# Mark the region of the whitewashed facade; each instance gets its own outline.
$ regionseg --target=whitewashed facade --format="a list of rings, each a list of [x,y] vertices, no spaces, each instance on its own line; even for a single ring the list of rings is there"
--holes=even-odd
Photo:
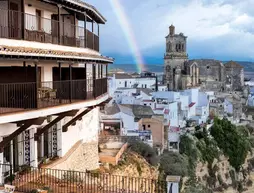
[[[99,109],[109,98],[107,87],[107,65],[113,63],[113,59],[101,55],[99,51],[99,24],[105,24],[106,20],[94,7],[88,4],[71,0],[58,1],[44,0],[40,1],[32,0],[5,0],[0,3],[1,17],[0,26],[1,30],[0,35],[0,147],[0,163],[11,164],[15,166],[28,165],[36,167],[45,159],[56,157],[62,158],[69,153],[80,140],[82,144],[98,142],[99,122]],[[98,161],[92,165],[99,167]]]

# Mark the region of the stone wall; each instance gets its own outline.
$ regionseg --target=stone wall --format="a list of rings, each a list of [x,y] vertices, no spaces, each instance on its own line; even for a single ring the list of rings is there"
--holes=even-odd
[[[46,168],[55,169],[68,170],[83,171],[90,170],[94,170],[99,168],[99,161],[98,146],[98,142],[84,143],[81,142],[83,141],[79,141],[69,150],[65,156],[61,158],[46,166],[44,167]]]

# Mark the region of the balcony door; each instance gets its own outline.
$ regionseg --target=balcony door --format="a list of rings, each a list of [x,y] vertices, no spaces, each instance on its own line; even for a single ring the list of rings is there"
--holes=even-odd
[[[9,5],[9,10],[10,8],[9,15],[9,37],[12,38],[17,39],[21,38],[21,13],[19,7],[20,9],[20,4],[17,2],[13,2],[11,1]]]

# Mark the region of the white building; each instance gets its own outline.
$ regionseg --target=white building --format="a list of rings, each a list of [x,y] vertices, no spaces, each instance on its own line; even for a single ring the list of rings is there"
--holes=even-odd
[[[13,164],[14,166],[25,165],[37,166],[46,158],[59,157],[59,163],[53,169],[70,169],[83,171],[87,169],[98,169],[98,151],[99,107],[108,99],[107,86],[107,64],[112,63],[113,59],[100,55],[99,50],[99,25],[106,22],[105,18],[92,6],[81,1],[69,0],[56,1],[46,0],[37,1],[33,0],[7,0],[1,1],[0,38],[0,142],[0,162]],[[70,151],[75,152],[81,149],[84,150],[79,164],[72,163],[72,153],[68,154]],[[93,27],[87,29],[88,24]]]
[[[156,77],[154,76],[148,77],[150,76],[133,76],[129,74],[123,73],[115,73],[117,74],[113,74],[113,76],[108,79],[110,87],[109,90],[110,95],[112,96],[115,91],[119,88],[147,88],[152,89],[156,83]]]

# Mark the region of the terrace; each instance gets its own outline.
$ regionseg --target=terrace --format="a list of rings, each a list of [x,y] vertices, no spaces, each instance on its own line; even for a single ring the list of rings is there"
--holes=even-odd
[[[32,41],[44,43],[48,43],[82,48],[88,48],[99,52],[99,24],[97,24],[97,30],[95,30],[94,21],[90,22],[85,15],[79,15],[74,13],[70,14],[63,12],[66,14],[61,14],[59,9],[58,12],[51,15],[51,19],[42,17],[42,11],[36,10],[36,15],[29,14],[21,11],[4,9],[0,5],[0,38],[6,38],[11,39]],[[90,30],[88,29],[90,25]]]
[[[91,76],[85,75],[88,73],[86,68],[76,67],[63,68],[53,67],[52,70],[53,81],[41,81],[41,67],[35,66],[37,67],[0,67],[0,115],[2,114],[26,111],[41,109],[82,102],[96,99],[107,94],[107,83],[106,72],[102,69],[96,73],[95,68]]]

